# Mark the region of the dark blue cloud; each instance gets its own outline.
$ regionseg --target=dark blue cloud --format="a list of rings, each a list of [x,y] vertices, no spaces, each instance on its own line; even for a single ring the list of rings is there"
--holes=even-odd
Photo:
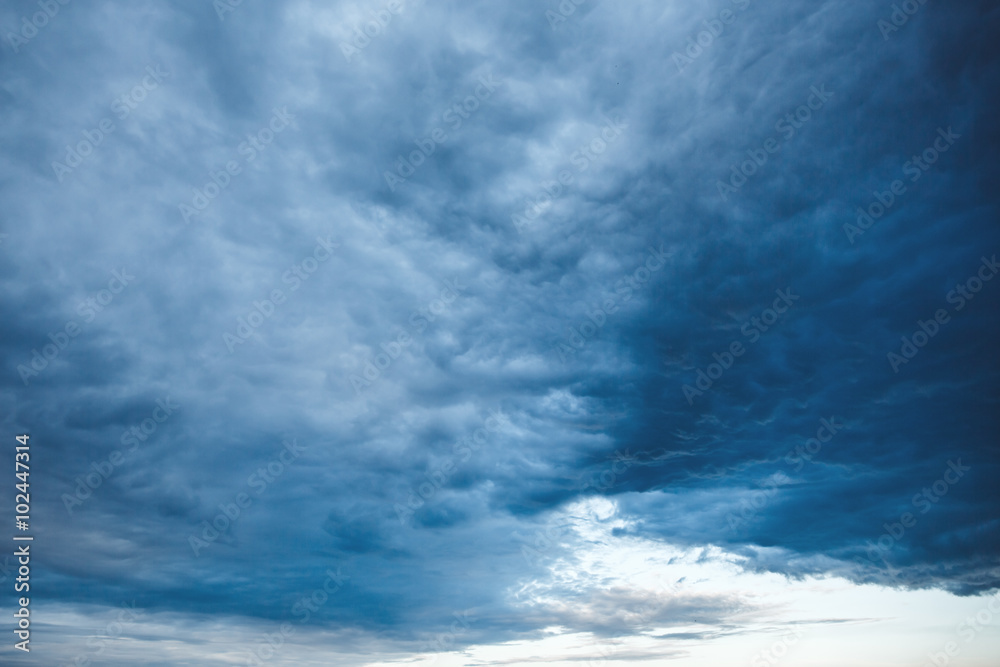
[[[337,567],[350,579],[302,624],[421,642],[463,610],[477,609],[478,619],[459,644],[533,637],[555,621],[611,636],[625,627],[610,614],[635,592],[611,591],[575,616],[517,615],[508,591],[575,549],[569,536],[529,564],[518,541],[577,500],[605,495],[629,521],[613,534],[696,548],[714,544],[741,556],[744,569],[973,594],[997,588],[997,331],[1000,281],[989,281],[1000,246],[996,221],[997,68],[995,3],[925,4],[892,31],[892,5],[796,2],[777,8],[737,0],[703,7],[583,3],[559,21],[557,3],[401,3],[403,8],[348,60],[344,49],[384,6],[240,3],[221,15],[207,2],[67,4],[28,40],[5,37],[0,69],[3,134],[0,297],[3,433],[32,433],[38,598],[52,605],[136,603],[150,612],[280,622]],[[671,616],[723,619],[741,603],[722,595]],[[17,35],[34,4],[0,9],[2,33]],[[251,501],[224,529],[210,525],[241,493]],[[304,448],[300,458],[267,471],[292,439]],[[166,420],[149,422],[167,398],[179,406]],[[135,278],[113,295],[110,280],[123,269]],[[485,428],[495,410],[506,416],[504,428]],[[275,108],[294,120],[274,132]],[[198,551],[188,538],[219,532]],[[317,262],[318,238],[335,250]],[[712,29],[724,9],[733,21]]]

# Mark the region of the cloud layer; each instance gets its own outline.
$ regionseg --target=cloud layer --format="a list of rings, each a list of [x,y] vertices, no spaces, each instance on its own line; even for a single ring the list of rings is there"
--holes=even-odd
[[[361,656],[374,636],[403,653],[453,627],[456,615],[474,609],[477,621],[450,639],[455,646],[536,637],[553,626],[610,637],[634,627],[622,614],[648,594],[625,588],[588,592],[554,585],[528,614],[512,596],[527,580],[550,581],[554,559],[571,558],[589,543],[584,530],[547,528],[576,502],[613,501],[600,520],[620,521],[602,540],[645,540],[712,560],[735,555],[742,571],[974,594],[994,590],[1000,577],[997,473],[999,280],[995,150],[999,104],[995,3],[905,4],[911,15],[877,3],[638,3],[426,2],[233,4],[218,2],[66,4],[32,33],[33,4],[2,9],[2,158],[0,401],[6,433],[32,435],[37,597],[71,617],[81,605],[136,605],[169,626],[205,617],[330,634]],[[736,631],[753,605],[731,591],[656,608],[663,618],[705,620],[692,638]],[[321,605],[313,597],[334,572],[345,578]]]

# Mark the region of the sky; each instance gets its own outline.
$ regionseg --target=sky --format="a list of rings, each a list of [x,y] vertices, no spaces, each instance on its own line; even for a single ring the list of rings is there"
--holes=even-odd
[[[9,0],[0,4],[0,438],[4,438],[0,514],[9,527],[0,559],[4,666],[332,665],[358,666],[619,665],[818,667],[995,667],[1000,650],[1000,475],[998,146],[1000,4],[994,2],[684,1],[180,0],[109,2]],[[30,529],[15,529],[15,435],[30,435]],[[30,590],[15,593],[18,570],[15,535],[30,535]],[[15,647],[19,598],[30,598],[30,652]]]

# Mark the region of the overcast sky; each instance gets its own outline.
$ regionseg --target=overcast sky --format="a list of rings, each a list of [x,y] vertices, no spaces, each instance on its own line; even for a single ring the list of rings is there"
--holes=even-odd
[[[997,3],[712,0],[695,2],[373,0],[369,2],[194,0],[107,2],[11,0],[0,5],[0,318],[0,416],[5,452],[20,432],[32,435],[32,652],[15,651],[8,619],[0,659],[5,665],[359,665],[640,664],[699,666],[916,666],[951,651],[948,665],[991,667],[1000,651],[1000,458],[997,451],[1000,305],[997,152],[1000,110]],[[14,609],[15,558],[0,555],[0,604]],[[4,461],[0,516],[14,521],[13,455]]]

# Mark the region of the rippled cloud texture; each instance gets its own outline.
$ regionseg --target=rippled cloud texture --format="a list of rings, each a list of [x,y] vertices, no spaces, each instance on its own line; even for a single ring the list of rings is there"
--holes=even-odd
[[[12,665],[230,665],[533,664],[588,661],[690,665],[990,665],[1000,650],[997,341],[1000,308],[997,140],[1000,10],[995,2],[670,2],[373,0],[369,2],[185,0],[92,3],[18,0],[0,6],[0,197],[0,414],[5,450],[22,431],[33,437],[32,653],[14,650],[8,615],[0,661]],[[0,556],[0,604],[14,607],[14,557]],[[14,516],[12,476],[5,472],[0,517]]]

